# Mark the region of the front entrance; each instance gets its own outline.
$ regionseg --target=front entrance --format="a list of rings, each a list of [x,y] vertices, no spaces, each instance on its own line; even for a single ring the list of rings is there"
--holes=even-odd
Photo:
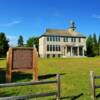
[[[74,56],[78,56],[77,47],[73,47],[72,52],[73,57]]]
[[[77,47],[67,46],[66,49],[66,54],[63,55],[67,56],[84,56],[84,52],[83,47]],[[64,48],[64,50],[65,50],[65,49]]]
[[[71,56],[71,47],[67,47],[67,56]]]

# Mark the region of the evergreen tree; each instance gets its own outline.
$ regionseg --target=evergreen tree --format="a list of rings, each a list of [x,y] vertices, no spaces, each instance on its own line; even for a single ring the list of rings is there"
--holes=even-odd
[[[95,57],[97,54],[98,56],[98,45],[96,35],[94,32],[93,37],[93,49]]]
[[[91,35],[90,35],[87,40],[86,42],[87,50],[86,52],[87,56],[91,57],[95,56],[93,49],[93,39]]]
[[[97,45],[97,40],[95,32],[93,35],[93,39],[94,45],[98,46]]]
[[[1,32],[0,35],[0,57],[5,57],[9,47],[8,41],[9,42],[5,35],[5,33]]]
[[[23,39],[23,36],[21,34],[18,39],[18,47],[20,47],[24,46],[23,41],[24,43]]]
[[[100,57],[100,36],[99,34],[98,43],[98,54]]]

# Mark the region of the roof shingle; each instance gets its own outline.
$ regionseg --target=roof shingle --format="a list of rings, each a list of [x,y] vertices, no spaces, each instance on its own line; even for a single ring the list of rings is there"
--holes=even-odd
[[[78,37],[82,37],[87,38],[85,36],[75,30],[76,28],[74,25],[74,21],[71,21],[70,24],[70,28],[67,29],[67,30],[53,29],[46,29],[46,32],[41,36],[53,36],[51,35],[56,36],[65,36]]]
[[[86,37],[84,36],[78,32],[76,32],[76,31],[71,29],[70,27],[68,30],[64,30],[54,29],[47,29],[45,33],[42,35],[47,36],[51,35],[58,36],[66,36],[79,37]]]

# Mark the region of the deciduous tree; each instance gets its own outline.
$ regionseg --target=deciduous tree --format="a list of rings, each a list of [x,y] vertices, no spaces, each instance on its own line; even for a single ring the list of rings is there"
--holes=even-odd
[[[33,47],[35,45],[38,51],[39,39],[39,37],[30,37],[27,41],[27,42],[26,46],[29,47]]]

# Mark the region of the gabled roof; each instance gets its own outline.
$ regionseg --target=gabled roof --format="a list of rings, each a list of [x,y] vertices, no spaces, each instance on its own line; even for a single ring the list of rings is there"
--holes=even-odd
[[[74,27],[74,23],[75,22],[71,21],[70,28],[67,29],[67,30],[53,29],[46,29],[46,32],[41,36],[65,36],[78,37],[82,37],[87,38],[81,34],[82,33],[76,32],[75,28],[77,27]]]
[[[56,36],[65,36],[78,37],[86,37],[84,36],[78,32],[77,33],[74,29],[74,31],[70,29],[66,30],[62,30],[52,29],[47,29],[45,33],[44,32],[43,36],[53,36],[51,35]]]

